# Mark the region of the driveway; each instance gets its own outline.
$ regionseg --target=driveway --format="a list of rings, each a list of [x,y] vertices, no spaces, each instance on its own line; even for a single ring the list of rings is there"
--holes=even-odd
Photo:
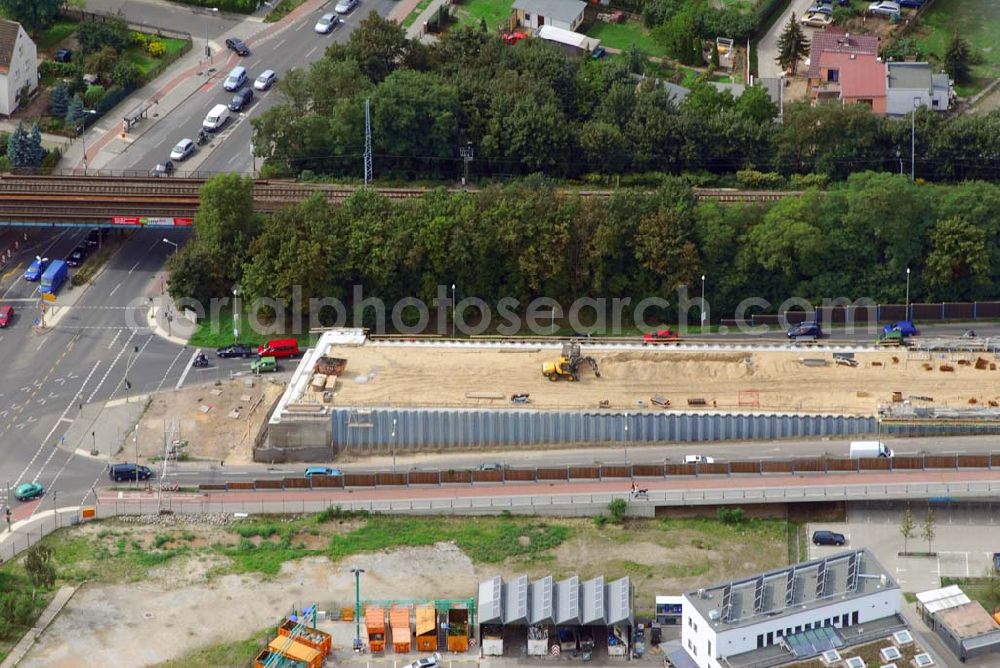
[[[757,44],[758,54],[758,77],[778,78],[782,76],[782,70],[776,61],[778,50],[778,41],[781,34],[788,22],[790,15],[794,12],[797,20],[801,17],[812,3],[813,0],[792,0],[787,8],[773,24],[769,30]],[[814,28],[802,27],[807,38],[811,38]],[[801,63],[798,71],[802,71],[804,63]]]

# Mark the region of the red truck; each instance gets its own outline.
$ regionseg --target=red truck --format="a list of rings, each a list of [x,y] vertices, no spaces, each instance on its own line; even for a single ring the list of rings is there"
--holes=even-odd
[[[676,342],[680,340],[680,335],[675,331],[669,328],[668,328],[644,334],[643,339],[643,344],[651,344],[672,342]]]

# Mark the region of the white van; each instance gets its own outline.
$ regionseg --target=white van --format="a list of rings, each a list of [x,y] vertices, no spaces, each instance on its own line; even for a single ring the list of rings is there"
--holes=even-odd
[[[247,81],[247,70],[241,66],[235,66],[227,77],[224,83],[225,90],[231,92],[239,90]]]
[[[892,458],[894,455],[893,450],[881,441],[855,441],[850,443],[850,447],[849,454],[852,459],[869,458]]]
[[[205,118],[203,122],[203,129],[209,132],[214,132],[222,128],[228,120],[230,116],[230,112],[227,106],[223,104],[216,104]]]

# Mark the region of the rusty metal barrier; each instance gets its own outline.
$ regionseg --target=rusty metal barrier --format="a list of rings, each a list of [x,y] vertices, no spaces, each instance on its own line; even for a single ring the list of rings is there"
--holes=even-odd
[[[380,472],[375,475],[375,486],[407,486],[407,477],[405,473]]]
[[[410,484],[436,485],[442,483],[441,472],[431,471],[412,471],[408,474]]]
[[[342,488],[344,485],[344,480],[342,476],[330,476],[320,475],[318,476],[312,476],[310,479],[312,488]]]
[[[634,469],[634,475],[638,477],[646,475],[637,471],[645,471],[645,468],[638,469],[637,467],[612,465],[610,466],[602,466],[600,470],[602,479],[619,478],[627,478],[632,477]],[[664,472],[662,467],[655,467],[656,473],[649,474],[655,477],[662,477]]]
[[[454,470],[450,470],[441,472],[441,483],[471,483],[473,480],[473,472],[464,470],[460,471]]]
[[[536,472],[538,480],[569,480],[569,468],[547,468],[545,469],[537,469]]]
[[[370,487],[375,486],[375,474],[347,473],[344,477],[344,487]]]
[[[601,473],[600,468],[595,466],[589,467],[574,467],[572,465],[569,469],[569,479],[600,479]]]
[[[662,477],[664,474],[664,466],[658,465],[639,464],[631,466],[632,474],[636,477]]]

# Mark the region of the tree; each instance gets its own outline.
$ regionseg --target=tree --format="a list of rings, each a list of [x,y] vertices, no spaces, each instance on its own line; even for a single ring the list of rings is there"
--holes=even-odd
[[[899,530],[904,540],[904,548],[903,553],[907,554],[908,540],[914,537],[915,533],[915,529],[914,520],[910,508],[907,507],[902,516],[900,523]]]
[[[126,63],[127,61],[119,61],[119,55],[117,50],[111,46],[104,46],[97,51],[92,53],[86,57],[84,67],[87,72],[92,73],[96,75],[105,81],[109,80],[112,72],[117,65]]]
[[[925,518],[921,527],[921,537],[928,542],[928,553],[932,553],[932,542],[936,536],[935,529],[935,517],[932,509],[928,508]]]
[[[808,56],[810,44],[805,37],[793,11],[788,22],[778,41],[778,54],[776,61],[783,69],[795,75],[799,60]]]
[[[646,60],[636,44],[632,43],[629,50],[629,54],[628,69],[631,74],[643,74],[645,68],[644,65]]]
[[[66,122],[72,126],[76,126],[83,118],[85,114],[83,99],[79,94],[75,94],[69,104],[65,118]]]
[[[68,109],[70,100],[68,91],[64,82],[59,82],[54,89],[50,97],[49,108],[50,113],[54,116],[61,118],[65,117]]]
[[[29,168],[34,166],[32,163],[33,153],[30,147],[30,139],[27,130],[24,128],[23,123],[19,122],[16,128],[10,135],[8,139],[7,150],[7,155],[13,167],[19,169]]]
[[[24,564],[25,569],[35,588],[50,588],[56,581],[56,572],[54,567],[51,563],[52,549],[45,545],[37,544],[29,549],[26,554]]]
[[[627,514],[628,508],[628,504],[625,499],[617,498],[609,503],[608,509],[614,523],[619,524],[623,523]]]
[[[136,85],[141,79],[141,71],[137,65],[127,60],[119,60],[112,69],[110,77],[112,82],[116,85],[124,89],[129,89]]]
[[[404,28],[397,22],[380,16],[373,10],[352,33],[345,47],[346,53],[357,61],[368,78],[375,82],[382,81],[394,70],[405,54],[408,44]]]
[[[125,51],[130,43],[130,35],[126,21],[120,16],[106,17],[101,22],[93,21],[85,21],[80,24],[75,34],[82,53],[86,55],[95,53],[106,47],[110,47],[119,52]]]
[[[736,101],[735,108],[743,117],[756,123],[763,124],[771,121],[776,117],[778,112],[777,105],[773,102],[765,89],[761,86],[757,85],[747,88],[741,96]]]
[[[950,299],[969,297],[973,287],[988,282],[991,272],[990,266],[992,251],[988,244],[985,230],[962,216],[953,216],[937,222],[930,231],[930,251],[927,256],[924,276],[930,286],[934,287],[938,296]]]
[[[27,155],[31,167],[36,168],[41,166],[45,153],[42,143],[41,132],[38,123],[34,123],[26,145]]]
[[[39,31],[49,26],[58,14],[59,8],[62,4],[62,0],[0,0],[0,13],[5,17],[22,24],[28,32]]]
[[[963,37],[956,33],[952,38],[947,46],[944,61],[945,70],[954,81],[959,83],[968,81],[970,77],[970,65],[972,57],[972,50],[968,41]]]

